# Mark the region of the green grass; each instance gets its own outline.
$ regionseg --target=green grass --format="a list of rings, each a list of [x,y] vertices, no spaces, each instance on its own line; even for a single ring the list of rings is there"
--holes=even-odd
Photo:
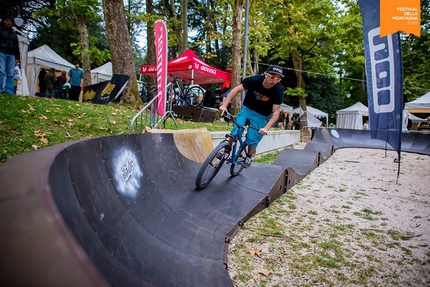
[[[0,163],[5,162],[13,156],[25,152],[29,152],[34,150],[75,140],[105,136],[128,134],[131,120],[139,110],[111,103],[107,105],[98,105],[58,99],[49,99],[37,97],[28,97],[6,94],[0,94],[0,150]],[[204,128],[210,131],[227,131],[231,130],[231,125],[217,120],[212,123],[198,123],[177,119],[178,128],[174,124],[173,119],[167,119],[166,124],[166,129],[183,129]]]

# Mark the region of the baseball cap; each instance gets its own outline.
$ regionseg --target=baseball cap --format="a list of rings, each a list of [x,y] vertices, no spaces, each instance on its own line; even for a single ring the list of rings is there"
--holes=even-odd
[[[284,78],[283,71],[283,69],[279,66],[275,65],[271,65],[271,67],[270,65],[266,72],[272,74],[277,74],[282,78]]]

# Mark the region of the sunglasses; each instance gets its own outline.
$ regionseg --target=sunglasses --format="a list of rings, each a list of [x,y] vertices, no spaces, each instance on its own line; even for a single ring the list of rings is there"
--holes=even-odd
[[[277,82],[280,82],[282,79],[278,77],[274,76],[270,74],[266,73],[267,78],[270,78],[268,79],[273,80]]]

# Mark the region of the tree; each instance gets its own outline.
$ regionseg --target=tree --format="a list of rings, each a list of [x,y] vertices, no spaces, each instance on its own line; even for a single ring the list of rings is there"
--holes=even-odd
[[[336,32],[342,27],[337,27],[337,13],[339,12],[330,0],[317,0],[307,1],[296,0],[282,3],[273,9],[274,11],[273,30],[275,34],[275,54],[280,60],[292,58],[294,70],[297,78],[297,85],[294,94],[299,96],[299,103],[303,111],[306,111],[306,95],[305,90],[306,84],[303,75],[303,70],[309,70],[315,72],[334,74],[333,64],[335,60],[334,56],[339,53],[339,40],[336,36]],[[306,116],[302,119],[301,126],[307,125]],[[290,89],[286,92],[294,91]]]
[[[128,104],[134,106],[141,102],[138,94],[136,72],[135,74],[134,65],[133,54],[130,37],[125,19],[125,11],[123,1],[119,0],[103,0],[103,6],[104,14],[112,58],[113,73],[128,75],[130,79],[129,83],[124,90],[120,102],[122,104]]]
[[[235,0],[234,3],[233,31],[232,48],[232,58],[231,62],[232,72],[232,88],[240,84],[241,59],[242,53],[241,28],[242,20],[243,0]],[[240,97],[237,96],[232,99],[231,106],[234,113],[240,109],[241,101]]]
[[[405,102],[414,100],[430,90],[430,55],[429,51],[430,43],[430,3],[425,0],[421,0],[421,24],[420,37],[416,37],[415,35],[411,35],[403,37],[402,45],[403,61],[404,90]]]

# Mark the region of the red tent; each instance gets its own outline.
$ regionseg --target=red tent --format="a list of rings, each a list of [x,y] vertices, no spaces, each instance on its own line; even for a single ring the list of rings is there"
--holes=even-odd
[[[227,81],[231,81],[231,73],[223,71],[209,65],[196,55],[192,50],[188,49],[184,53],[168,62],[168,73],[169,81],[173,80],[170,74],[186,81],[192,81],[193,84],[204,84],[221,83]],[[156,65],[141,65],[140,70],[140,74],[149,76],[156,77]]]

